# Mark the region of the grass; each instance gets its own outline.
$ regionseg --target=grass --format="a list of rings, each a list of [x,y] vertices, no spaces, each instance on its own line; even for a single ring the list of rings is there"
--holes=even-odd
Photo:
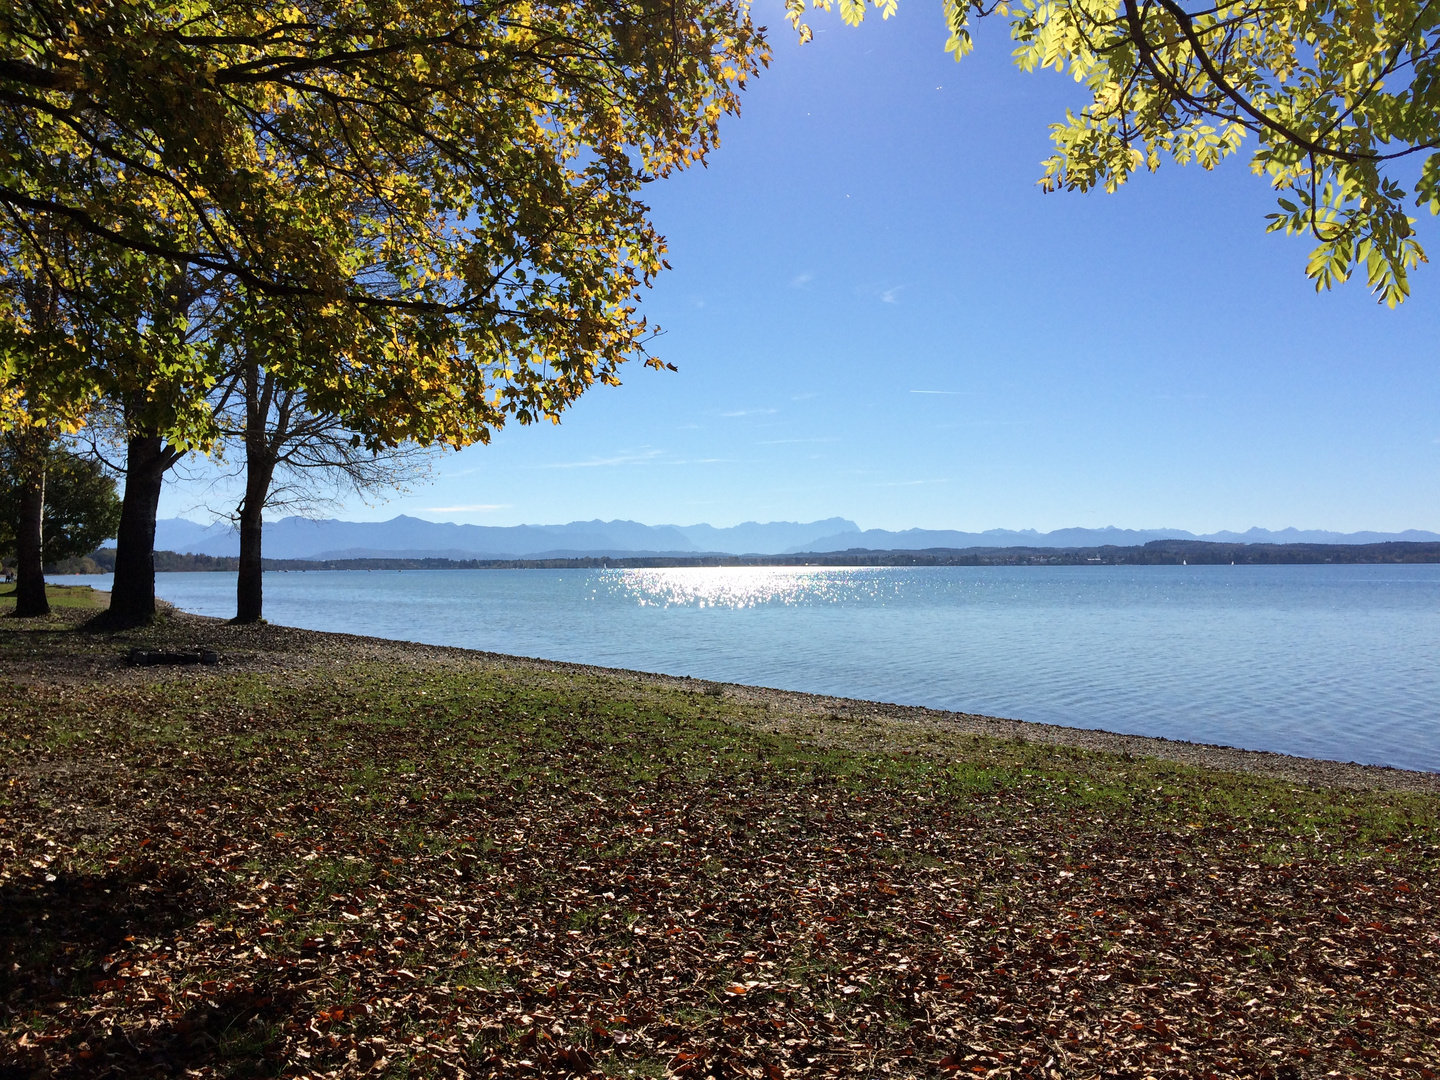
[[[279,670],[231,642],[229,668],[123,672],[106,664],[137,639],[15,632],[1,637],[12,656],[44,651],[82,674],[6,685],[0,730],[0,1073],[259,1075],[957,1076],[1431,1076],[1440,1054],[1439,800],[1434,795],[1308,787],[1152,760],[954,734],[787,713],[722,691],[476,660],[374,657],[308,636]]]
[[[100,607],[98,594],[91,586],[85,585],[78,586],[58,585],[46,582],[46,597],[53,608],[97,609]],[[0,588],[0,615],[4,614],[15,607],[16,586],[12,584],[7,588]]]

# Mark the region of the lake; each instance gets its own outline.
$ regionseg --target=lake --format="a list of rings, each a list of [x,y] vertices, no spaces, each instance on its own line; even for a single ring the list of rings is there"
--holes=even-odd
[[[281,624],[900,703],[1334,759],[1440,771],[1440,565],[1323,566],[795,568],[724,568],[266,573],[266,617]],[[157,594],[186,611],[224,617],[234,614],[234,573],[157,574]],[[56,579],[108,588],[108,577]]]

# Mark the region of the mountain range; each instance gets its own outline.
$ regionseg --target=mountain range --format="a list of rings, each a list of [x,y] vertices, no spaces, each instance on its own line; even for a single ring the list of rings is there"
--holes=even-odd
[[[1242,533],[1228,531],[1202,535],[1174,529],[1067,528],[1044,533],[1033,530],[861,530],[855,522],[839,517],[810,522],[750,522],[722,529],[707,524],[650,526],[631,521],[578,521],[560,525],[484,526],[432,522],[403,515],[379,523],[289,517],[265,523],[264,555],[271,559],[427,558],[496,559],[656,555],[821,553],[852,550],[918,550],[931,548],[1135,546],[1162,539],[1193,539],[1232,543],[1289,543],[1366,544],[1393,541],[1436,542],[1440,534],[1416,530],[1397,533],[1363,532],[1347,533],[1289,528],[1276,531],[1254,528]],[[239,536],[227,521],[206,525],[179,517],[157,522],[156,550],[219,556],[238,555]]]

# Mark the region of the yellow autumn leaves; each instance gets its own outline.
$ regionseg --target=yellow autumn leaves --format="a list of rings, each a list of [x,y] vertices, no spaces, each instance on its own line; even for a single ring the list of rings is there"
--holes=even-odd
[[[1165,159],[1213,168],[1253,136],[1251,167],[1278,191],[1279,211],[1269,217],[1269,230],[1309,235],[1316,243],[1305,272],[1325,289],[1361,271],[1376,297],[1393,307],[1409,294],[1408,272],[1427,257],[1412,231],[1411,207],[1440,210],[1440,101],[1435,55],[1440,44],[1440,7],[1422,0],[1251,0],[1213,5],[1166,0],[1022,0],[1015,4],[942,0],[950,35],[946,48],[959,59],[971,51],[970,19],[990,15],[1009,19],[1019,68],[1066,71],[1091,94],[1090,104],[1051,126],[1055,153],[1043,163],[1043,188],[1116,190],[1136,169],[1156,170]],[[806,40],[806,0],[787,0],[787,16]],[[864,0],[840,0],[840,15],[851,25],[866,17]],[[893,0],[871,0],[886,18],[895,10]],[[831,0],[810,0],[809,7],[831,10]]]
[[[203,401],[220,356],[243,330],[266,363],[377,443],[482,441],[507,418],[555,417],[594,381],[614,381],[619,365],[644,354],[652,330],[635,313],[637,292],[659,269],[664,249],[637,195],[644,181],[701,159],[715,143],[718,117],[735,109],[740,87],[767,57],[744,3],[472,3],[465,0],[303,0],[297,3],[122,0],[108,6],[6,0],[0,26],[0,236],[7,249],[2,360],[9,414],[62,409],[35,380],[40,328],[22,298],[28,282],[42,281],[64,300],[43,333],[61,328],[73,347],[48,350],[46,363],[76,373],[87,401],[160,391],[154,377],[135,377],[159,363],[190,374],[162,392]],[[158,421],[170,436],[202,445],[204,430],[181,430],[182,409],[166,408]]]

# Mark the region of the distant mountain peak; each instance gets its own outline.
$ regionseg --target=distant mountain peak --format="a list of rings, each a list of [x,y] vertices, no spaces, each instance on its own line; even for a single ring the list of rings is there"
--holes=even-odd
[[[573,521],[563,524],[497,527],[430,521],[402,513],[386,521],[365,522],[289,517],[265,523],[263,549],[266,558],[319,559],[340,552],[366,551],[376,557],[390,553],[443,552],[450,558],[499,558],[551,557],[557,551],[584,555],[698,554],[702,553],[777,554],[794,545],[810,543],[842,532],[859,533],[856,523],[838,517],[815,522],[747,522],[733,527],[649,525],[626,519]],[[181,518],[157,522],[157,549],[220,556],[238,555],[238,535],[229,521],[207,526]]]
[[[1289,527],[1277,531],[1253,527],[1243,533],[1223,532],[1199,536],[1181,529],[1132,530],[1115,527],[1058,529],[1045,533],[1032,529],[967,532],[913,528],[899,531],[861,530],[855,522],[839,516],[812,522],[745,522],[735,526],[687,525],[648,525],[626,519],[576,521],[552,525],[486,526],[430,521],[402,513],[381,523],[290,517],[265,524],[263,547],[267,558],[318,559],[339,552],[365,551],[375,557],[426,552],[459,559],[552,557],[557,551],[577,556],[717,553],[765,555],[856,550],[905,550],[977,547],[1076,547],[1141,545],[1155,540],[1194,539],[1234,543],[1380,543],[1390,541],[1440,541],[1440,534],[1415,530],[1398,533],[1363,532],[1346,534]],[[157,522],[156,549],[219,556],[238,555],[238,534],[227,520],[209,526],[179,518]]]
[[[919,550],[931,548],[948,548],[1025,546],[1054,548],[1141,545],[1157,540],[1183,539],[1235,543],[1290,543],[1365,544],[1401,541],[1424,542],[1440,541],[1440,534],[1416,530],[1394,533],[1366,532],[1346,533],[1290,528],[1269,531],[1255,526],[1244,533],[1223,532],[1201,535],[1180,529],[1135,530],[1109,526],[1097,528],[1073,527],[1042,533],[1032,529],[1016,530],[996,529],[978,533],[949,530],[910,529],[901,531],[865,530],[858,533],[842,532],[816,541],[809,547],[797,546],[787,550],[788,555],[806,552],[821,553],[856,549],[883,550]]]

